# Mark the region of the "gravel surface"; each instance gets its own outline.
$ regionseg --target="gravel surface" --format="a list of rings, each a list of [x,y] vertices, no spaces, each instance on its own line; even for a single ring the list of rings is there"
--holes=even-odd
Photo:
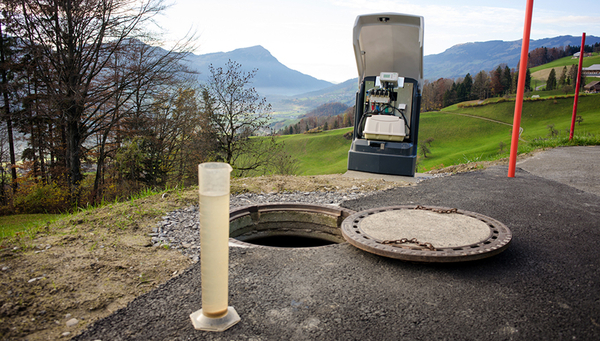
[[[198,213],[198,205],[169,212],[151,233],[153,246],[167,246],[174,249],[180,249],[183,254],[189,257],[195,262],[199,261],[200,251],[199,224]],[[263,203],[282,202],[294,202],[318,204],[325,204],[338,206],[343,201],[357,199],[365,196],[383,192],[379,191],[362,192],[357,189],[353,192],[348,193],[330,192],[307,192],[285,193],[256,194],[248,193],[240,195],[232,195],[230,201],[231,208]]]
[[[157,225],[150,234],[153,247],[164,246],[175,249],[180,249],[183,255],[187,256],[195,262],[199,261],[200,253],[199,222],[198,215],[198,206],[194,205],[170,212]],[[384,191],[365,190],[357,186],[352,186],[349,192],[329,191],[324,192],[320,191],[258,194],[248,193],[237,195],[232,195],[230,199],[230,208],[241,207],[255,204],[279,202],[290,202],[320,204],[339,206],[342,201],[359,199],[366,196],[380,193]],[[418,183],[428,180],[452,175],[450,173],[429,174],[419,179]]]

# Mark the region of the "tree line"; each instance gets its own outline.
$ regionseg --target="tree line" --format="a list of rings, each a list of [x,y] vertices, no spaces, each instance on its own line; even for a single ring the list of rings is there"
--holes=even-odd
[[[300,120],[293,124],[284,127],[277,131],[277,135],[286,135],[312,133],[323,131],[348,127],[352,127],[354,124],[354,106],[350,107],[338,102],[334,102],[321,105],[310,112],[301,116]]]
[[[469,72],[464,78],[453,79],[441,78],[433,82],[425,81],[423,89],[422,100],[422,111],[435,111],[447,106],[465,101],[476,100],[483,100],[492,97],[508,95],[516,92],[516,87],[518,79],[518,72],[505,65],[500,65],[494,70],[489,72],[481,71],[475,75],[474,80]],[[531,91],[531,78],[530,69],[526,70],[525,91]]]
[[[435,81],[425,81],[422,96],[422,111],[434,111],[453,104],[471,100],[483,100],[488,98],[508,95],[516,93],[519,74],[519,67],[511,69],[506,64],[502,64],[492,71],[481,71],[474,76],[469,73],[462,78],[455,79],[441,78]],[[541,47],[530,51],[528,59],[528,66],[526,70],[525,91],[533,91],[535,86],[531,84],[531,75],[530,68],[548,63],[580,51],[580,46],[567,46],[565,47],[551,48]],[[573,91],[573,84],[577,77],[577,65],[572,65],[568,70],[565,65],[559,78],[555,75],[557,71],[551,70],[544,90],[553,90],[558,89],[568,93]],[[597,43],[591,46],[585,45],[585,52],[600,51],[600,44]],[[586,79],[582,78],[582,84]]]
[[[4,0],[1,6],[0,29],[1,121],[4,126],[0,131],[0,213],[44,211],[62,211],[131,195],[144,188],[162,188],[196,182],[198,162],[222,161],[231,163],[237,176],[254,171],[273,171],[267,158],[282,150],[273,140],[253,139],[252,135],[269,134],[270,107],[250,86],[255,72],[243,72],[239,64],[231,61],[223,68],[210,67],[209,82],[198,84],[195,73],[186,68],[184,60],[194,49],[194,37],[186,37],[169,49],[162,48],[163,43],[152,27],[152,19],[166,8],[162,0]],[[26,145],[22,155],[16,155],[15,145],[20,142]],[[16,141],[19,135],[25,141]]]

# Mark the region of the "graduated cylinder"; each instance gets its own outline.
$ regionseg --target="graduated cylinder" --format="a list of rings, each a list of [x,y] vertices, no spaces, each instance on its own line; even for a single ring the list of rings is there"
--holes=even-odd
[[[218,318],[226,316],[228,308],[228,262],[229,254],[228,250],[229,228],[229,195],[231,166],[225,163],[204,163],[199,166],[199,187],[200,203],[199,207],[200,221],[201,253],[202,299],[202,314],[207,317]]]

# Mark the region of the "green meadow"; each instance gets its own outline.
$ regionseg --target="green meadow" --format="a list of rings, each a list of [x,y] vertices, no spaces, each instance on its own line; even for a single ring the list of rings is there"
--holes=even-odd
[[[347,163],[347,156],[351,141],[343,137],[344,134],[352,130],[352,128],[344,128],[342,129],[332,130],[314,134],[305,134],[287,135],[279,137],[278,141],[284,143],[286,151],[295,157],[299,162],[299,167],[296,175],[313,175],[343,173],[346,171]]]
[[[572,56],[568,56],[552,61],[552,62],[535,67],[531,68],[530,71],[532,73],[546,69],[566,66],[569,67],[572,65],[577,65],[580,59],[576,58],[572,58]],[[595,53],[590,57],[584,57],[582,65],[584,67],[588,67],[594,64],[600,64],[600,53]],[[558,77],[561,75],[559,74],[556,76]]]
[[[47,223],[54,221],[61,217],[63,215],[53,214],[20,214],[16,215],[0,216],[0,240],[13,236],[17,233],[24,231],[33,231],[34,234],[41,227]]]
[[[430,153],[424,158],[419,152],[418,172],[471,162],[493,160],[508,157],[510,148],[513,117],[515,104],[514,99],[482,106],[463,108],[456,106],[445,108],[441,112],[421,113],[419,134],[420,143],[429,138],[434,139],[429,147]],[[521,122],[523,131],[519,145],[519,153],[528,152],[537,148],[561,145],[568,145],[568,130],[570,126],[574,96],[561,97],[524,101]],[[277,140],[285,142],[285,149],[299,161],[299,169],[296,175],[309,175],[345,173],[347,164],[347,155],[351,142],[342,136],[352,128],[347,128],[314,134],[303,134],[282,136]],[[575,144],[600,144],[600,94],[580,96],[578,107],[578,115],[582,116],[583,121],[575,126]],[[551,139],[549,125],[553,125],[557,135]]]

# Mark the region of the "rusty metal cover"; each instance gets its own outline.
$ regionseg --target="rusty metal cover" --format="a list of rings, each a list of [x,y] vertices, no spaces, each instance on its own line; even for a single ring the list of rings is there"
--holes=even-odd
[[[437,207],[425,207],[418,205],[404,205],[380,208],[363,211],[351,215],[342,222],[342,234],[345,240],[358,248],[378,255],[407,261],[428,262],[455,262],[476,260],[493,256],[502,252],[508,247],[512,237],[511,231],[502,223],[492,218],[476,213],[453,208]]]

